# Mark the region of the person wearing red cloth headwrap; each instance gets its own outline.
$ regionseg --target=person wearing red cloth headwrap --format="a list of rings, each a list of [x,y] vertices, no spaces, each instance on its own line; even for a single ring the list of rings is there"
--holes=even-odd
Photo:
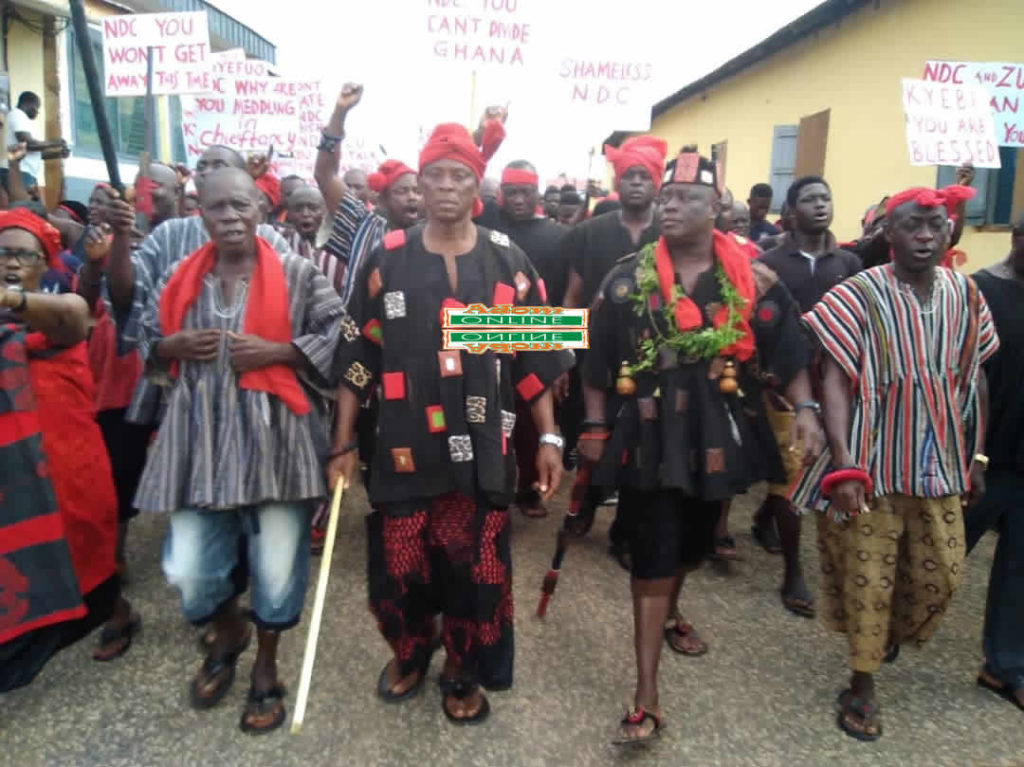
[[[75,293],[53,294],[39,292],[47,265],[56,263],[61,246],[59,233],[42,219],[24,209],[0,212],[0,450],[3,454],[5,480],[0,485],[0,538],[4,543],[4,557],[0,557],[0,576],[7,589],[4,620],[0,621],[0,693],[29,683],[53,653],[108,622],[92,655],[97,660],[110,660],[127,650],[141,621],[122,597],[115,569],[117,504],[103,440],[94,418],[91,375],[86,361],[85,340],[89,331],[88,305]]]
[[[168,513],[169,530],[161,564],[169,582],[180,591],[183,614],[194,623],[212,622],[215,631],[189,695],[194,708],[207,710],[221,700],[232,683],[238,656],[251,639],[249,625],[239,608],[237,583],[230,573],[239,563],[239,543],[244,541],[251,584],[250,599],[258,646],[241,727],[251,733],[268,732],[284,723],[284,691],[278,683],[276,661],[279,634],[298,624],[308,579],[311,506],[326,495],[321,469],[327,446],[327,404],[318,392],[331,384],[331,365],[344,314],[340,298],[312,261],[292,253],[280,254],[256,233],[261,214],[255,183],[244,169],[226,168],[209,174],[200,190],[202,217],[211,239],[164,273],[143,314],[143,355],[148,369],[168,379],[168,404],[141,477],[134,504],[144,512]]]
[[[570,308],[587,308],[594,299],[604,278],[620,258],[656,240],[658,233],[654,220],[655,199],[660,186],[667,147],[664,141],[651,136],[638,136],[626,140],[620,149],[608,146],[604,150],[615,171],[615,193],[619,196],[620,208],[601,215],[592,217],[573,227],[563,242],[569,274],[563,305]],[[584,417],[583,393],[577,374],[588,352],[582,351],[577,354],[580,364],[570,374],[569,390],[561,424],[568,444],[574,444]],[[580,520],[592,520],[598,506],[604,498],[596,488],[587,490],[588,472],[584,470],[576,473],[574,495],[582,499],[579,515]],[[627,570],[628,558],[626,526],[628,521],[617,511],[615,521],[609,530],[610,554]],[[576,529],[580,533],[590,522]]]
[[[685,578],[712,551],[714,531],[723,503],[760,480],[785,478],[761,397],[763,377],[771,375],[795,402],[811,399],[806,348],[793,299],[772,271],[750,258],[714,226],[722,195],[716,165],[693,151],[684,151],[668,166],[659,195],[659,239],[619,262],[608,274],[591,306],[590,346],[582,367],[588,428],[579,440],[579,454],[591,464],[594,485],[619,488],[619,506],[632,522],[627,536],[631,557],[637,679],[633,705],[621,723],[615,744],[645,742],[660,735],[662,716],[657,687],[657,671],[663,643],[682,655],[702,655],[709,647],[679,612],[678,597]],[[814,412],[801,410],[793,429],[802,444],[804,460],[810,460],[823,446],[822,429]]]
[[[883,734],[873,677],[904,643],[920,647],[934,634],[960,583],[965,547],[963,511],[985,493],[985,426],[988,396],[983,363],[997,351],[999,342],[987,303],[973,279],[938,265],[950,241],[949,209],[968,192],[948,187],[942,190],[913,188],[893,196],[886,204],[885,235],[894,255],[891,263],[864,270],[833,287],[802,319],[823,353],[822,399],[829,449],[789,490],[795,508],[822,512],[817,522],[821,568],[820,610],[829,629],[847,635],[850,683],[839,699],[838,727],[856,740],[874,741]]]
[[[443,347],[442,318],[445,309],[481,304],[489,306],[536,306],[544,304],[544,285],[525,253],[505,234],[476,225],[472,218],[486,164],[503,132],[500,120],[492,120],[474,138],[464,126],[447,124],[436,127],[420,153],[420,179],[427,219],[422,227],[389,232],[356,275],[335,367],[341,374],[333,459],[327,465],[328,483],[350,482],[358,465],[356,423],[361,403],[375,395],[379,414],[368,492],[374,511],[367,520],[369,596],[372,610],[394,656],[377,677],[377,695],[387,703],[402,703],[423,687],[435,646],[435,614],[441,613],[441,638],[446,654],[441,680],[443,714],[457,724],[476,724],[488,717],[490,705],[480,688],[507,689],[512,685],[514,644],[509,511],[515,490],[516,470],[513,434],[518,399],[525,403],[538,434],[535,488],[546,501],[557,489],[562,472],[561,439],[556,435],[551,384],[573,364],[569,350],[472,353]]]

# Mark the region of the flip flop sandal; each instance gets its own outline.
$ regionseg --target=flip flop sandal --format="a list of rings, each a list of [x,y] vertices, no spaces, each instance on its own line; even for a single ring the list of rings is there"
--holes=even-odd
[[[850,690],[844,690],[839,696],[837,701],[839,708],[837,716],[837,724],[846,734],[862,742],[875,742],[882,736],[882,727],[878,717],[881,708],[876,704],[854,696]],[[847,719],[851,713],[859,719],[863,726],[874,726],[878,729],[875,733],[869,733],[850,724]]]
[[[648,719],[654,723],[654,728],[648,735],[640,737],[625,737],[620,733],[612,740],[612,744],[618,746],[649,743],[660,738],[661,731],[663,726],[661,718],[653,713],[646,710],[642,707],[636,707],[628,710],[626,716],[620,721],[620,728],[627,725],[642,726]]]
[[[95,651],[122,639],[127,641],[113,654],[99,657],[92,655],[93,660],[99,662],[109,662],[124,655],[131,647],[134,636],[140,632],[142,627],[141,617],[137,614],[133,614],[125,625],[118,629],[104,628],[101,632]]]
[[[287,713],[283,701],[286,695],[286,690],[283,685],[277,684],[269,690],[264,692],[259,692],[250,686],[247,698],[247,704],[240,721],[240,729],[247,734],[254,735],[265,734],[277,729],[284,723]],[[267,725],[257,726],[250,723],[249,718],[255,716],[262,717],[274,713],[273,718]]]
[[[979,686],[992,692],[1012,703],[1019,709],[1024,711],[1024,705],[1016,696],[1016,692],[1020,688],[1005,684],[998,686],[979,675],[976,681]]]
[[[700,648],[696,651],[687,651],[677,646],[672,640],[672,636],[686,637],[695,631],[691,624],[676,619],[674,625],[664,629],[664,637],[670,649],[675,653],[689,657],[699,657],[707,654],[709,650],[709,646],[707,642],[700,640]]]
[[[467,699],[480,689],[477,684],[467,684],[464,680],[454,677],[441,676],[440,685],[442,696],[442,710],[448,720],[454,724],[461,726],[469,726],[481,724],[490,716],[490,705],[486,696],[480,692],[480,707],[473,716],[462,718],[453,715],[446,704],[446,700],[450,697],[460,700]]]
[[[781,543],[774,528],[774,522],[766,529],[755,523],[751,527],[751,532],[752,536],[755,540],[767,553],[775,555],[782,553]]]
[[[787,593],[784,591],[780,591],[781,599],[785,609],[796,615],[804,618],[813,619],[816,614],[815,609],[811,601],[809,596],[805,598],[792,593]]]
[[[218,658],[214,658],[208,655],[204,660],[200,673],[205,681],[223,674],[223,678],[214,689],[212,695],[202,696],[199,692],[199,676],[193,679],[190,685],[190,702],[194,709],[205,710],[215,707],[224,697],[234,682],[237,661],[241,655],[249,647],[253,631],[249,631],[237,648]]]
[[[397,704],[415,697],[423,688],[434,653],[441,647],[440,637],[434,637],[431,642],[430,649],[424,661],[417,670],[419,674],[417,681],[409,689],[402,693],[392,693],[387,677],[387,671],[390,661],[384,666],[378,678],[377,693],[381,700],[389,704]]]
[[[735,539],[730,535],[714,538],[711,558],[730,561],[738,560],[739,558]],[[728,552],[719,550],[729,550]]]

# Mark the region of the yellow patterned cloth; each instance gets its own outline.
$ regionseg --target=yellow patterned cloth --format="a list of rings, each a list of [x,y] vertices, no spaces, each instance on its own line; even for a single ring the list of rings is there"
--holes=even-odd
[[[791,443],[790,438],[792,425],[796,415],[792,410],[778,409],[773,399],[781,404],[786,401],[780,397],[774,398],[765,392],[764,397],[766,413],[780,452],[780,458],[786,474],[786,485],[769,483],[768,494],[788,499],[790,487],[794,485],[800,475],[802,467],[800,459],[799,443],[794,446],[798,449],[794,451],[789,450]]]
[[[822,582],[819,610],[828,628],[848,634],[851,670],[872,673],[879,669],[889,643],[921,645],[931,637],[959,584],[965,550],[965,533],[959,496],[926,499],[902,495],[881,497],[870,513],[855,515],[848,521],[834,521],[826,515],[819,515],[819,542]]]

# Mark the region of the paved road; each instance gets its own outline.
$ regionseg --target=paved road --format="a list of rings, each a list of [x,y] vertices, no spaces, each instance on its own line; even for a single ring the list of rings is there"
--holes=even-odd
[[[1024,735],[1018,710],[974,685],[988,572],[994,547],[991,536],[982,542],[967,565],[965,583],[935,640],[921,652],[907,651],[878,678],[886,735],[876,744],[858,744],[835,728],[833,699],[845,680],[843,639],[781,610],[776,587],[782,563],[754,546],[748,532],[750,513],[762,496],[756,492],[734,504],[733,524],[744,559],[725,574],[709,566],[694,576],[685,596],[685,611],[711,643],[711,653],[698,660],[666,654],[662,667],[662,699],[668,724],[663,739],[652,748],[622,754],[607,743],[634,683],[628,579],[603,552],[610,513],[603,512],[589,537],[571,549],[546,623],[532,618],[540,581],[547,566],[565,495],[547,521],[514,518],[517,616],[517,677],[513,691],[491,695],[493,715],[486,727],[462,730],[446,724],[435,684],[441,661],[436,658],[425,693],[400,708],[385,706],[374,695],[374,683],[388,653],[366,610],[362,496],[346,499],[306,726],[301,737],[280,733],[253,739],[237,730],[253,649],[243,659],[237,683],[218,709],[201,714],[187,708],[187,684],[200,662],[194,631],[181,619],[174,593],[166,586],[157,566],[165,519],[146,515],[134,523],[130,551],[133,579],[127,592],[143,616],[146,628],[126,657],[106,667],[90,661],[85,643],[55,658],[30,688],[0,697],[0,765],[194,766],[443,765],[476,766],[647,764],[856,766],[883,765],[944,767],[1024,765]],[[282,639],[281,676],[294,694],[307,623]],[[803,543],[812,587],[816,585],[817,558],[812,528]]]

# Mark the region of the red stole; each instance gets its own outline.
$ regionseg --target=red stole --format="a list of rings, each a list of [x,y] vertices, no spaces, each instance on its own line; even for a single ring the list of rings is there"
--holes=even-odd
[[[287,286],[279,255],[268,242],[257,236],[256,241],[256,261],[251,277],[242,332],[278,343],[291,343],[292,337]],[[160,296],[159,314],[162,333],[167,337],[181,330],[186,312],[199,295],[205,275],[214,268],[216,249],[212,242],[208,242],[179,264]],[[283,365],[273,365],[239,374],[239,385],[244,389],[268,392],[277,397],[295,414],[302,415],[310,413],[310,406],[293,369]],[[177,363],[173,362],[171,368],[172,378],[177,376]]]

